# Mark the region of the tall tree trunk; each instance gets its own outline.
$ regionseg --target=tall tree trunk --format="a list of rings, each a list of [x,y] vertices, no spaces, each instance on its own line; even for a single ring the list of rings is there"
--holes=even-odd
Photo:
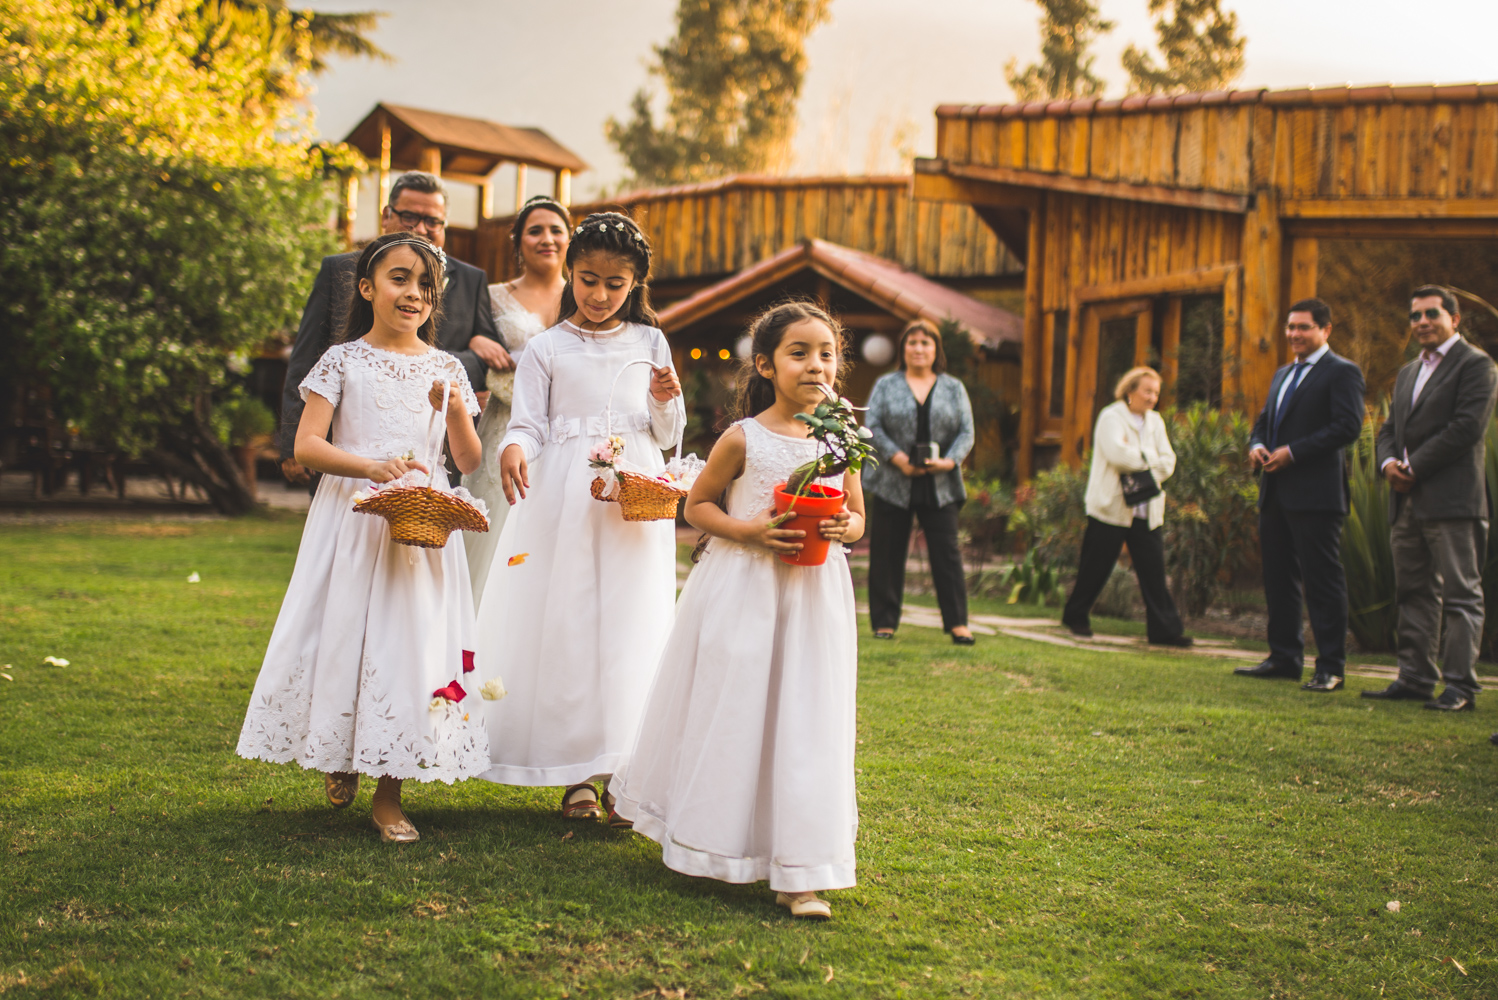
[[[162,429],[159,448],[149,454],[149,458],[158,468],[200,488],[217,511],[230,516],[248,513],[256,507],[256,499],[245,480],[241,469],[230,450],[219,442],[201,413],[195,412],[178,425]]]

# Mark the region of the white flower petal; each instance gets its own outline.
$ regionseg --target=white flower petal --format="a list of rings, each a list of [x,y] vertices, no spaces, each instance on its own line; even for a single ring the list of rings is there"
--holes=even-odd
[[[196,583],[200,582],[200,576],[198,572],[194,571],[187,578],[187,583]]]
[[[54,656],[48,656],[44,658],[43,662],[58,667],[68,667],[70,662],[66,659]]]

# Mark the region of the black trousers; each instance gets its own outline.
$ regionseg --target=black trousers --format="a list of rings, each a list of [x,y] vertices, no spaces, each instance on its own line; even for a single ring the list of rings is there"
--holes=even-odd
[[[1147,519],[1135,518],[1129,527],[1115,526],[1089,517],[1082,543],[1078,576],[1063,611],[1062,620],[1065,625],[1076,628],[1090,628],[1090,610],[1107,583],[1118,560],[1122,547],[1127,544],[1146,609],[1147,637],[1150,642],[1166,642],[1181,637],[1184,628],[1167,585],[1163,544],[1163,529],[1149,529]]]
[[[925,536],[934,584],[945,631],[967,625],[967,596],[958,538],[958,514],[963,501],[959,500],[941,507],[900,508],[869,494],[870,534],[870,564],[868,585],[871,625],[875,631],[897,629],[903,601],[905,571],[913,520],[918,517]]]
[[[1279,664],[1303,667],[1302,606],[1303,595],[1317,646],[1316,672],[1343,675],[1345,667],[1348,602],[1345,575],[1339,552],[1344,514],[1330,511],[1286,511],[1272,492],[1261,507],[1259,522],[1264,585],[1268,615],[1270,658]]]

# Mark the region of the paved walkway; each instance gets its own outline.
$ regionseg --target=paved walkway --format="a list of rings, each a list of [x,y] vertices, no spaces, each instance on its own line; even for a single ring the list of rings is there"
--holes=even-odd
[[[972,632],[982,635],[997,635],[1077,649],[1219,658],[1257,663],[1267,655],[1267,651],[1254,651],[1236,647],[1230,639],[1197,638],[1193,647],[1181,648],[1149,645],[1142,636],[1128,636],[1096,634],[1090,638],[1075,637],[1055,619],[1006,617],[993,615],[972,614],[969,621]],[[902,613],[901,626],[942,629],[941,618],[938,609],[906,604]],[[1397,678],[1397,667],[1384,665],[1348,663],[1346,670],[1349,675],[1388,680]],[[1498,685],[1498,677],[1478,677],[1483,686]],[[868,612],[867,605],[859,605],[858,610],[862,615]]]

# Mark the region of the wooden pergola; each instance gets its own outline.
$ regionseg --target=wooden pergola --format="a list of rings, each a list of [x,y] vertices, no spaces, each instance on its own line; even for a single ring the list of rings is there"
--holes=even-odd
[[[1028,477],[1040,449],[1077,463],[1089,444],[1098,392],[1116,365],[1158,357],[1169,391],[1181,338],[1182,301],[1210,295],[1220,303],[1222,334],[1221,397],[1225,405],[1256,412],[1285,353],[1281,328],[1288,303],[1316,293],[1319,239],[1498,239],[1498,84],[1484,85],[1261,90],[938,108],[937,157],[916,160],[915,196],[970,204],[1027,266],[1019,472]],[[1133,343],[1104,350],[1099,334],[1105,327]]]
[[[554,197],[564,204],[570,203],[572,174],[588,169],[586,163],[539,128],[509,126],[487,120],[379,103],[344,139],[378,166],[379,206],[387,203],[392,171],[421,170],[479,187],[479,219],[493,216],[493,173],[507,162],[516,166],[516,205],[524,200],[528,166],[551,171],[555,176]],[[357,176],[350,181],[343,223],[346,239],[352,240],[353,206],[357,197]]]

